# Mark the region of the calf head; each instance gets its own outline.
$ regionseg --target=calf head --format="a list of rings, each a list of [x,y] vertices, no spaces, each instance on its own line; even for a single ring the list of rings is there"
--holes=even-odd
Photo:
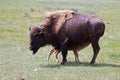
[[[30,45],[29,49],[33,51],[33,55],[34,54],[38,51],[38,49],[46,44],[45,39],[44,41],[44,36],[45,32],[44,34],[41,29],[38,27],[33,27],[29,29],[30,33]]]

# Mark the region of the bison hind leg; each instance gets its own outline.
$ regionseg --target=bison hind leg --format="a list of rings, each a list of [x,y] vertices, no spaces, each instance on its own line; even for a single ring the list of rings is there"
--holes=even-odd
[[[99,52],[100,48],[98,41],[99,41],[99,38],[95,39],[94,39],[91,41],[94,54],[92,59],[90,63],[90,64],[94,64],[96,60],[96,58]]]

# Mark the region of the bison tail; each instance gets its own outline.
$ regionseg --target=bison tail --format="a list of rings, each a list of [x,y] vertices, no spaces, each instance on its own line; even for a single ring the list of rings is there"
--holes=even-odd
[[[105,31],[105,24],[103,22],[102,24],[101,28],[102,26],[102,31],[101,36],[103,36]]]
[[[99,36],[103,36],[105,31],[105,24],[103,23],[98,23],[94,30],[95,30],[95,33]]]

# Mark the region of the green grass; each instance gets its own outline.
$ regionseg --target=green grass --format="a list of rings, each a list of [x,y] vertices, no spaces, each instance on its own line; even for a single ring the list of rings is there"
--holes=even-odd
[[[120,31],[120,1],[118,0],[86,0],[67,0],[69,1],[63,0],[0,0],[0,80],[19,80],[20,78],[24,78],[27,80],[120,80],[120,35],[119,37]],[[59,64],[61,63],[57,63],[56,64],[54,55],[52,55],[50,60],[49,63],[46,59],[48,53],[51,48],[51,46],[46,46],[40,49],[37,54],[33,56],[28,47],[29,47],[29,27],[32,26],[39,25],[45,12],[57,10],[58,8],[61,9],[79,9],[77,10],[81,13],[88,14],[93,14],[103,19],[106,25],[106,28],[104,36],[100,39],[100,44],[101,48],[98,58],[97,56],[96,64],[92,65],[88,64],[92,58],[93,52],[91,46],[88,47],[84,49],[79,52],[79,58],[82,63],[80,64],[76,63],[75,64],[73,52],[69,51],[68,56],[68,62],[63,66]],[[60,53],[59,56],[60,62],[62,58]],[[28,13],[28,16],[25,17],[25,13]],[[31,11],[31,8],[35,9],[33,10],[35,11]]]

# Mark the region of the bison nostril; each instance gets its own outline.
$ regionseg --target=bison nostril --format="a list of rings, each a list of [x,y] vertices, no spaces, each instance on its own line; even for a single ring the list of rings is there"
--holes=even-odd
[[[33,47],[31,46],[28,48],[31,50],[33,50]]]

